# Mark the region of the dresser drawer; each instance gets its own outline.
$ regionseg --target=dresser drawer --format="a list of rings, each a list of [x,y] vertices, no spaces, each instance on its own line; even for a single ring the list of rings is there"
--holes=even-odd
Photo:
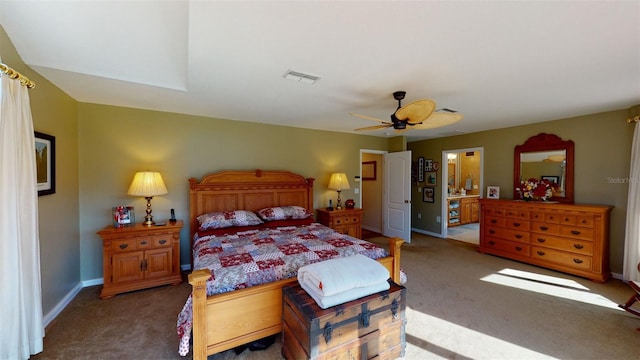
[[[501,227],[503,228],[507,226],[505,224],[506,220],[504,217],[497,217],[492,215],[488,215],[484,222],[488,225],[486,226],[495,227]]]
[[[531,220],[534,221],[539,222],[543,222],[557,224],[560,222],[561,215],[557,213],[553,212],[535,211],[533,211],[531,216]]]
[[[488,236],[502,239],[511,241],[515,241],[525,243],[529,243],[530,235],[528,231],[520,231],[502,228],[494,227],[488,227],[486,231]]]
[[[530,245],[526,244],[498,239],[489,237],[485,240],[484,246],[489,249],[493,249],[499,251],[506,252],[523,256],[530,256]]]
[[[514,218],[528,220],[530,219],[530,211],[526,210],[518,209],[507,209],[505,212],[505,216],[512,218]]]
[[[560,224],[565,225],[574,225],[582,227],[586,227],[593,228],[594,224],[594,217],[587,215],[575,215],[562,215],[560,219]]]
[[[593,252],[593,243],[588,241],[584,241],[541,234],[532,234],[531,240],[531,244],[575,253],[592,256]]]
[[[581,270],[591,270],[592,264],[592,257],[578,254],[572,253],[540,247],[532,246],[531,249],[531,255],[533,258],[562,265]]]
[[[507,218],[505,224],[506,228],[523,231],[529,231],[530,223],[529,221],[520,219]]]
[[[532,222],[531,225],[531,231],[537,233],[541,233],[554,235],[558,235],[559,233],[559,226],[558,224],[554,224],[537,222]]]
[[[560,226],[559,233],[562,236],[570,237],[571,238],[592,241],[594,236],[594,230],[591,228],[584,228],[569,226]]]

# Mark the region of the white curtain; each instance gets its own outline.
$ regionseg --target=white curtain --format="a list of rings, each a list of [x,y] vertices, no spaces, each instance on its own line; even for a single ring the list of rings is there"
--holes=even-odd
[[[34,134],[28,91],[27,87],[5,75],[1,75],[0,99],[0,323],[0,359],[28,359],[30,355],[42,352],[44,332],[41,297],[40,259],[38,225],[38,213]]]
[[[626,226],[623,278],[626,280],[640,281],[640,273],[637,266],[640,262],[640,167],[640,128],[639,123],[634,123],[635,127],[632,148],[630,170],[628,200]]]

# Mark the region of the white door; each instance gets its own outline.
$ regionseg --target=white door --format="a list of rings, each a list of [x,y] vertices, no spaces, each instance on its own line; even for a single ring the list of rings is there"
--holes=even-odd
[[[390,237],[399,237],[407,242],[411,242],[411,151],[384,154],[383,199],[383,235]]]

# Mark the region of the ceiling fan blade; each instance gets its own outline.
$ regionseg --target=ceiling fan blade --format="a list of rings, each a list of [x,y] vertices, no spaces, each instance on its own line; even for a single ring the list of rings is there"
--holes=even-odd
[[[462,113],[436,112],[435,112],[424,121],[421,123],[415,125],[411,128],[424,130],[425,129],[431,129],[443,127],[453,124],[461,120],[463,117]]]
[[[398,119],[402,120],[406,120],[410,124],[419,124],[426,120],[433,112],[435,108],[435,102],[427,99],[423,99],[412,102],[402,107],[396,111],[395,115]]]
[[[389,125],[378,125],[366,127],[354,129],[354,131],[362,131],[371,130],[375,130],[379,129],[392,127],[392,124],[387,124]]]
[[[350,115],[364,119],[368,120],[377,121],[386,124],[391,124],[390,122],[373,117],[356,113],[349,113],[349,115]]]

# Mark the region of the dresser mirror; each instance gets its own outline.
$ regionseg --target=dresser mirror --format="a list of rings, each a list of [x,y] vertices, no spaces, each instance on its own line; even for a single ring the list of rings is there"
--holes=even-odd
[[[573,191],[574,187],[574,143],[570,140],[563,140],[559,137],[552,134],[541,133],[528,139],[522,144],[516,146],[514,152],[514,199],[520,199],[520,194],[516,189],[520,187],[521,181],[533,178],[539,180],[545,179],[557,183],[559,187],[550,200],[566,203],[573,203],[574,199]]]

